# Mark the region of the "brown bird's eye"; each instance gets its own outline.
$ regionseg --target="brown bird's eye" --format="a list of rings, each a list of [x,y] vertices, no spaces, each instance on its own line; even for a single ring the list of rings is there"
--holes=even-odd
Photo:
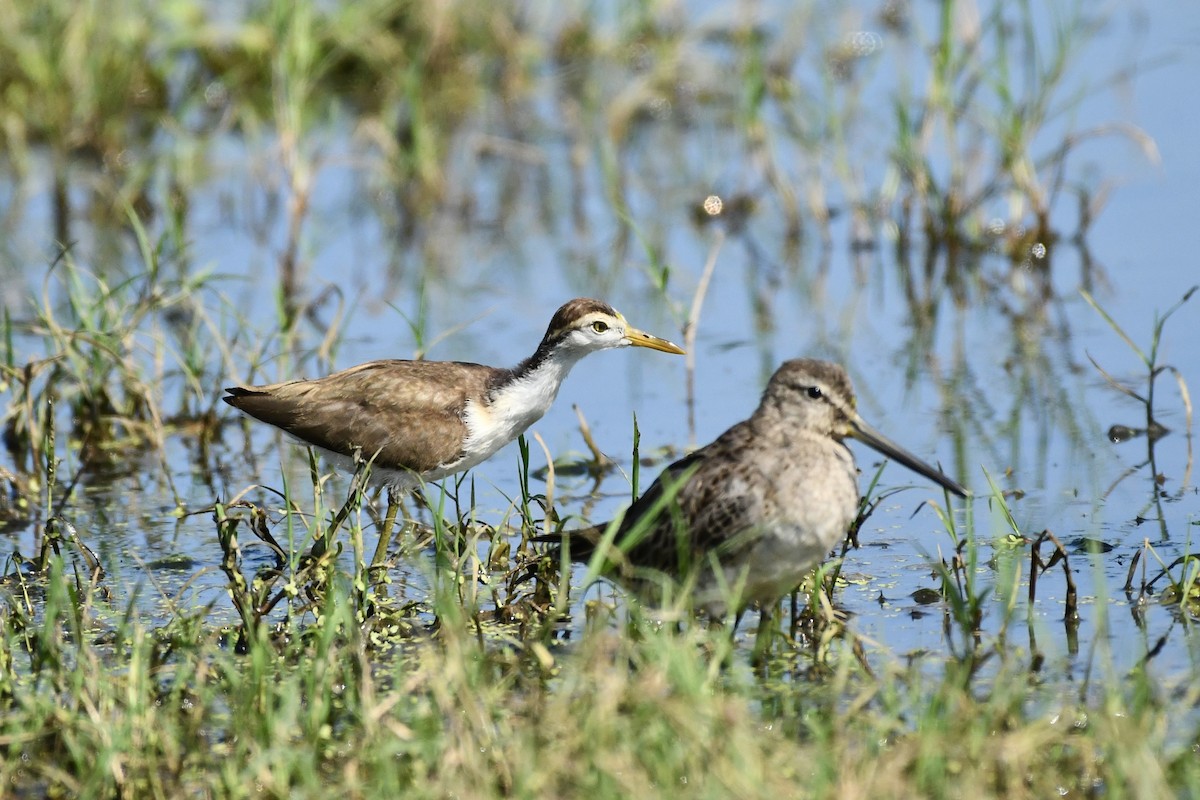
[[[810,386],[812,387],[807,387],[806,392],[809,398],[816,400],[822,398],[822,392],[820,388],[816,386]]]
[[[601,320],[596,320],[591,324],[592,329],[597,333],[603,333],[608,330],[609,327],[607,323]]]

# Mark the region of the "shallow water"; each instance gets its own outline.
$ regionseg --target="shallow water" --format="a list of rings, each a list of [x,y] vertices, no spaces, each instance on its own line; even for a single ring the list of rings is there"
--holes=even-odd
[[[1142,425],[1139,407],[1108,386],[1088,358],[1143,392],[1146,377],[1133,352],[1077,292],[1084,285],[1142,349],[1150,346],[1153,321],[1198,281],[1196,111],[1180,101],[1200,65],[1200,12],[1189,6],[1164,11],[1121,9],[1088,45],[1072,69],[1090,93],[1067,115],[1075,131],[1117,121],[1138,126],[1153,138],[1162,163],[1154,164],[1127,139],[1101,136],[1070,157],[1067,179],[1112,193],[1081,244],[1064,237],[1018,268],[998,253],[960,263],[961,300],[944,287],[942,258],[930,288],[933,312],[916,317],[901,276],[925,268],[898,262],[887,223],[860,229],[849,210],[853,186],[886,186],[888,143],[872,123],[889,115],[895,84],[885,65],[864,81],[854,130],[847,139],[855,181],[837,183],[835,168],[794,144],[780,118],[764,118],[774,157],[797,188],[813,170],[828,176],[835,215],[826,229],[807,219],[798,241],[790,238],[779,197],[724,106],[684,102],[689,97],[736,89],[721,74],[723,46],[704,35],[720,15],[710,10],[681,35],[695,67],[674,99],[631,127],[612,168],[594,156],[572,169],[573,136],[564,120],[566,72],[547,68],[530,109],[485,105],[453,144],[446,212],[416,221],[414,237],[401,236],[391,192],[363,164],[347,131],[328,131],[303,242],[306,297],[338,289],[301,328],[302,347],[315,348],[344,302],[345,334],[331,358],[338,368],[374,358],[414,355],[512,365],[533,351],[555,306],[576,294],[607,298],[638,326],[676,341],[706,260],[717,251],[695,347],[695,430],[689,428],[684,359],[641,350],[595,354],[575,368],[552,411],[533,428],[555,457],[584,451],[573,406],[585,416],[600,447],[628,471],[633,416],[636,412],[643,456],[706,442],[752,411],[765,380],[781,361],[801,354],[831,358],[849,367],[864,417],[926,460],[938,463],[977,493],[969,508],[956,502],[956,519],[976,527],[985,585],[1007,574],[988,563],[1010,530],[989,494],[985,470],[1003,490],[1019,490],[1010,507],[1023,534],[1052,530],[1070,549],[1083,537],[1112,546],[1096,555],[1071,552],[1083,618],[1074,641],[1061,625],[1064,586],[1058,569],[1041,578],[1028,629],[1021,581],[1008,641],[1013,648],[1045,652],[1044,677],[1071,683],[1096,667],[1124,672],[1166,638],[1152,662],[1168,681],[1194,673],[1195,643],[1175,606],[1131,600],[1122,589],[1130,561],[1147,539],[1165,563],[1188,551],[1200,511],[1181,396],[1170,372],[1158,380],[1158,419],[1173,431],[1155,444],[1152,475],[1145,437],[1114,445],[1105,435],[1111,424]],[[210,515],[171,516],[176,500],[154,453],[119,453],[113,475],[90,470],[67,513],[119,585],[138,586],[147,615],[161,615],[182,586],[185,603],[212,602],[215,615],[229,614]],[[852,580],[837,594],[856,632],[876,644],[881,658],[947,651],[942,606],[917,603],[914,591],[938,587],[929,559],[954,547],[926,500],[942,501],[941,492],[891,464],[881,486],[915,485],[890,499],[870,518],[843,569]],[[242,347],[275,325],[274,266],[287,231],[283,216],[266,210],[279,180],[275,142],[224,139],[211,149],[213,177],[194,188],[189,219],[190,265],[225,275],[216,285],[256,329],[240,331]],[[286,475],[302,503],[311,503],[304,455],[262,426],[252,427],[250,450],[233,424],[205,457],[183,436],[168,440],[165,464],[187,509],[201,509],[254,483],[282,489]],[[28,313],[26,290],[39,291],[51,227],[44,173],[3,194],[22,235],[5,247],[5,304],[16,318]],[[472,472],[479,519],[495,524],[505,518],[518,485],[515,445]],[[1192,386],[1200,385],[1200,351],[1194,345],[1200,298],[1193,298],[1165,327],[1159,357]],[[587,481],[558,480],[559,513],[606,519],[628,499],[627,482],[616,474],[594,496]],[[747,194],[757,205],[744,221],[697,224],[693,209],[714,193],[729,202]],[[282,377],[279,341],[253,377],[242,349],[238,369],[219,383]],[[624,70],[599,69],[592,79],[610,89],[645,75],[634,54]],[[878,24],[867,12],[826,23],[826,36],[842,36]],[[1075,199],[1065,193],[1054,206],[1054,224],[1069,236],[1076,218]],[[618,172],[633,230],[612,201],[610,168]],[[78,229],[81,262],[106,233]],[[995,635],[1004,614],[997,599],[990,600],[984,630]],[[26,553],[34,541],[32,524],[5,534]],[[875,453],[855,445],[865,476],[874,473]],[[297,371],[311,378],[329,366],[306,357]],[[1052,125],[1039,151],[1052,149],[1066,120]],[[409,576],[419,589],[424,567],[419,556]],[[664,264],[670,268],[665,292],[655,286]],[[1022,581],[1028,573],[1028,549],[1019,551]],[[68,467],[77,455],[59,441]],[[533,468],[546,462],[534,443]]]

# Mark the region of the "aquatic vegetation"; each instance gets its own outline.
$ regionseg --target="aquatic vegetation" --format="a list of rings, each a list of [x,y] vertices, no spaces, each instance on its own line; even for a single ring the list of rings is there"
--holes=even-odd
[[[552,5],[372,0],[348,4],[260,0],[236,8],[192,2],[13,0],[0,9],[0,533],[0,783],[14,796],[961,796],[1181,796],[1200,793],[1192,622],[1200,610],[1191,461],[1192,291],[1170,283],[1183,257],[1149,280],[1093,241],[1102,221],[1132,241],[1149,225],[1102,214],[1126,178],[1102,145],[1155,164],[1160,153],[1139,124],[1095,103],[1147,71],[1104,38],[1127,23],[1077,3],[836,3]],[[770,624],[708,625],[674,584],[658,610],[598,578],[599,562],[573,568],[534,540],[606,519],[647,490],[646,478],[745,414],[775,367],[800,354],[846,363],[865,413],[945,472],[990,486],[962,507],[915,503],[893,473],[859,454],[866,494],[847,538],[779,607]],[[222,387],[320,375],[375,357],[492,361],[543,330],[548,311],[578,293],[607,298],[658,333],[680,328],[687,364],[579,367],[563,388],[569,402],[490,463],[408,499],[397,539],[379,537],[384,504],[361,457],[349,476],[224,412]]]

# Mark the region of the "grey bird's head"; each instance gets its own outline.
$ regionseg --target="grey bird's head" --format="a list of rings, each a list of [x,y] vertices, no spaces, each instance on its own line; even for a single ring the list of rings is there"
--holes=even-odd
[[[772,376],[764,393],[761,408],[777,414],[786,424],[841,440],[847,437],[856,439],[961,497],[969,496],[967,490],[935,468],[892,441],[863,420],[856,410],[856,399],[849,376],[840,365],[815,359],[794,359],[783,363]]]

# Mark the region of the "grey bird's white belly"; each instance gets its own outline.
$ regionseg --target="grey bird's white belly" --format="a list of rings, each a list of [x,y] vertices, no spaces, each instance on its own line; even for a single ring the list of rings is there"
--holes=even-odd
[[[802,438],[798,444],[784,453],[772,448],[776,457],[769,468],[770,480],[731,479],[728,491],[749,501],[744,518],[750,523],[745,530],[728,532],[732,540],[740,545],[721,558],[722,576],[718,579],[710,568],[701,571],[695,594],[697,604],[716,616],[725,614],[725,600],[731,590],[736,591],[738,604],[774,600],[794,588],[843,539],[857,514],[859,497],[856,466],[847,446],[828,438],[809,440]]]

